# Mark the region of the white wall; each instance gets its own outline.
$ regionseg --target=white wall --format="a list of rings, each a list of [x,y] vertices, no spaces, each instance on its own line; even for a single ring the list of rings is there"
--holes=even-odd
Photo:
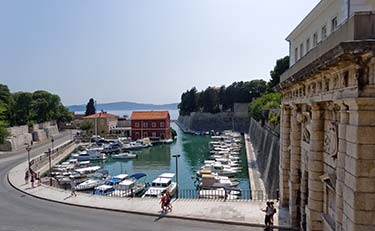
[[[347,16],[347,0],[322,0],[302,22],[296,28],[287,38],[290,42],[290,61],[291,59],[290,66],[291,66],[296,62],[295,57],[295,50],[298,46],[298,59],[300,59],[300,47],[303,43],[303,56],[307,54],[306,47],[307,39],[310,39],[310,51],[313,47],[313,36],[316,32],[318,36],[318,43],[322,41],[322,27],[326,24],[327,32],[327,38],[332,32],[331,22],[333,18],[337,17],[337,25],[338,27],[346,20]]]
[[[294,64],[302,57],[308,53],[308,51],[314,48],[313,34],[314,36],[315,32],[318,36],[318,43],[322,42],[325,39],[322,39],[322,29],[325,24],[326,26],[326,32],[327,38],[332,32],[332,19],[337,17],[337,28],[339,28],[341,24],[345,23],[345,22],[348,17],[348,2],[350,1],[350,16],[357,12],[371,11],[375,11],[375,0],[326,0],[322,0],[305,18],[294,30],[288,37],[287,39],[290,43],[290,67]],[[307,51],[307,42],[308,38],[310,41],[310,47]],[[301,44],[303,44],[303,51],[301,57]],[[296,59],[296,47],[298,51],[298,59]]]

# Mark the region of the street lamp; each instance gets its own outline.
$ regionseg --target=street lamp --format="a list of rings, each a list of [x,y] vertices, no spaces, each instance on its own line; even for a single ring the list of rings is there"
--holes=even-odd
[[[178,159],[181,155],[179,154],[175,154],[177,155],[173,155],[171,156],[175,158],[176,166],[176,199],[178,199],[179,195],[178,180]]]
[[[51,136],[51,143],[52,147],[50,148],[52,148],[52,152],[53,152],[54,146],[54,138],[55,137]]]
[[[51,170],[52,172],[51,159],[51,153],[52,151],[49,147],[48,151],[49,163],[49,172],[50,182],[50,186],[52,186],[52,174]]]
[[[28,168],[30,172],[31,169],[31,162],[30,157],[31,145],[27,144],[26,150],[28,154]]]

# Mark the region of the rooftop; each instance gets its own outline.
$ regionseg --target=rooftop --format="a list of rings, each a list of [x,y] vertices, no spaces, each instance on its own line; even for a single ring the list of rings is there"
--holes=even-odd
[[[168,119],[169,117],[169,112],[167,111],[133,111],[131,115],[131,120],[145,120],[162,119]]]
[[[101,112],[87,116],[83,117],[85,119],[91,119],[106,118],[119,118],[119,116],[105,112]]]

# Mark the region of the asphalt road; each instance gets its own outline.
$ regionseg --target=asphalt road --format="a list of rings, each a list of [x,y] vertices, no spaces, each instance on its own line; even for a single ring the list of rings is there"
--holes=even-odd
[[[260,228],[249,227],[200,222],[177,219],[146,216],[77,207],[50,202],[34,198],[20,192],[10,186],[7,180],[7,174],[12,167],[21,162],[26,160],[28,154],[24,151],[20,151],[9,155],[0,155],[0,230],[13,231],[52,231],[68,230],[71,231],[82,230],[97,231],[126,230],[133,231],[156,231],[160,230],[165,231],[171,230],[186,231],[205,230],[209,231],[232,230],[264,230]],[[45,151],[50,147],[50,143],[35,145],[30,153],[33,156]],[[71,138],[70,131],[55,137],[55,146]]]

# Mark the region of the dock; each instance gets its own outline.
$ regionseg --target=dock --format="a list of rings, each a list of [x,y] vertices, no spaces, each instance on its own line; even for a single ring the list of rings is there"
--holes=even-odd
[[[248,172],[250,184],[250,188],[251,196],[252,200],[263,200],[267,199],[267,196],[263,180],[262,180],[260,172],[258,170],[256,159],[256,155],[252,146],[249,135],[245,133],[244,137],[245,141],[246,154],[247,158],[248,166]]]

